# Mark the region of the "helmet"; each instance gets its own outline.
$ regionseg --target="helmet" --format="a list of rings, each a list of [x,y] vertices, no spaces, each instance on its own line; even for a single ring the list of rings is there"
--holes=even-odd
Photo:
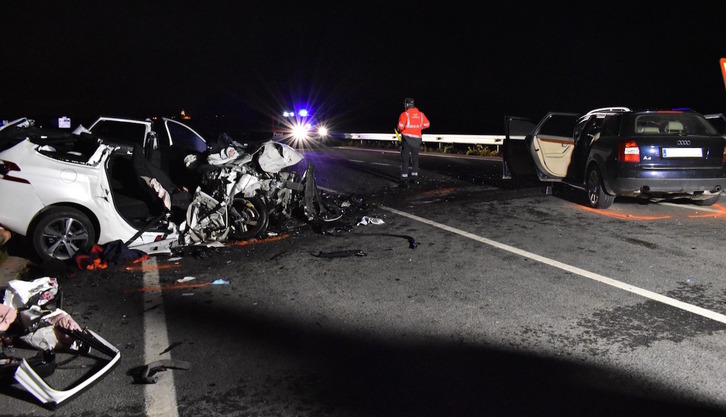
[[[410,108],[415,107],[414,103],[414,99],[409,97],[404,100],[404,106],[406,109]]]

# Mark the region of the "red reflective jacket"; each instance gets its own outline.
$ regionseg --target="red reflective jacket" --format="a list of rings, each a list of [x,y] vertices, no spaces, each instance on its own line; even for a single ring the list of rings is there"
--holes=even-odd
[[[402,135],[421,137],[422,135],[422,130],[430,127],[430,123],[424,113],[420,111],[415,107],[406,110],[399,116],[398,129]]]

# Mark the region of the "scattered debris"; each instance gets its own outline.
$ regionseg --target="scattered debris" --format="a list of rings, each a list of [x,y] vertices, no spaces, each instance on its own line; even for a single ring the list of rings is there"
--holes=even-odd
[[[279,235],[262,239],[254,238],[246,240],[234,241],[230,241],[226,243],[231,246],[242,246],[260,243],[270,242],[282,240],[290,237],[290,234],[282,234],[284,235]]]
[[[406,235],[401,235],[393,234],[381,233],[367,234],[363,233],[365,234],[359,234],[359,236],[381,236],[396,237],[406,239],[409,243],[409,248],[411,249],[415,249],[418,245],[416,241],[413,237]]]
[[[366,216],[363,216],[361,220],[357,223],[357,226],[372,224],[379,225],[384,224],[384,223],[383,219]]]
[[[144,292],[150,292],[170,290],[174,290],[194,288],[209,286],[212,283],[208,282],[202,282],[200,283],[175,283],[171,285],[161,285],[151,286],[136,288],[128,288],[124,290],[125,293]]]
[[[183,344],[182,342],[175,342],[172,344],[159,354],[162,355]]]
[[[191,281],[197,279],[194,277],[190,276],[186,276],[183,278],[181,278],[175,281],[178,283],[183,283]]]
[[[3,303],[6,305],[16,309],[28,308],[32,305],[36,304],[42,306],[54,299],[58,291],[58,286],[56,278],[47,277],[36,279],[32,281],[14,280],[9,281],[5,293]]]
[[[287,253],[287,251],[283,251],[283,252],[278,253],[273,256],[269,259],[271,261],[279,258],[283,256]]]
[[[161,270],[177,268],[181,266],[178,264],[158,264],[154,265],[150,264],[145,264],[140,264],[132,265],[124,267],[126,271],[144,272]]]
[[[150,307],[143,310],[144,314],[145,313],[152,310],[156,309],[160,307],[160,304],[154,304],[154,305]]]
[[[312,256],[323,258],[338,258],[354,256],[362,257],[363,256],[367,256],[367,254],[360,250],[342,250],[344,251],[325,252],[311,253]]]
[[[0,355],[0,380],[5,384],[18,383],[44,404],[54,407],[87,389],[92,384],[112,369],[120,359],[120,352],[112,345],[90,329],[82,329],[68,313],[62,310],[63,298],[55,278],[46,277],[30,281],[13,280],[8,282],[3,303],[0,307],[0,331],[3,336],[0,343],[3,349]],[[59,363],[64,364],[78,357],[83,357],[95,363],[93,372],[85,373],[66,390],[53,389],[44,379],[54,373]],[[71,355],[71,359],[58,363],[56,359],[56,355]],[[27,350],[40,351],[33,356],[27,354]],[[109,357],[104,359],[101,355]]]
[[[348,232],[352,231],[352,226],[349,224],[346,224],[342,225],[337,225],[320,231],[324,235],[336,235],[340,234],[344,232]]]
[[[211,282],[212,285],[228,285],[229,283],[230,282],[222,279],[217,279]]]
[[[158,381],[158,377],[157,373],[169,369],[188,370],[192,367],[189,362],[178,360],[172,360],[161,360],[155,361],[146,365],[129,370],[127,374],[133,377],[135,384],[154,384]]]
[[[83,270],[106,269],[109,264],[121,264],[140,263],[149,258],[149,254],[137,249],[130,249],[122,240],[116,240],[103,245],[94,244],[89,253],[83,253],[79,252],[73,257],[79,269]]]

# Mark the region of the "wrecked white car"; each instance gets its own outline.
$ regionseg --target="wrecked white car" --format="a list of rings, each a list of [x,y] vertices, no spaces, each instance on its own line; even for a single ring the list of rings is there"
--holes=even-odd
[[[36,128],[32,119],[21,118],[0,127],[0,225],[13,233],[27,237],[34,251],[41,260],[70,260],[79,252],[88,252],[95,243],[102,244],[121,239],[127,246],[150,254],[168,252],[179,242],[177,226],[169,221],[171,192],[164,189],[142,156],[143,149],[139,146],[130,151],[128,147],[101,140],[89,133],[73,133]]]
[[[14,197],[0,199],[0,226],[14,233],[27,237],[34,251],[41,260],[79,260],[77,255],[89,253],[94,246],[120,241],[128,248],[149,254],[166,253],[181,245],[249,239],[264,234],[271,218],[288,218],[298,215],[308,221],[335,221],[341,217],[340,209],[329,206],[316,186],[312,161],[300,167],[303,155],[288,145],[269,140],[253,152],[223,134],[212,148],[193,130],[173,120],[152,121],[101,117],[88,130],[80,126],[74,133],[37,128],[27,117],[0,127],[0,195]]]

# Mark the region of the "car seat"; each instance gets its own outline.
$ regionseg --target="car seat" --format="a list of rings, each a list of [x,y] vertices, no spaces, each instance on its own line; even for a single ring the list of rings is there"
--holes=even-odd
[[[163,170],[153,164],[145,158],[143,148],[138,144],[133,147],[132,162],[135,176],[139,186],[144,192],[146,202],[149,206],[151,213],[157,215],[166,212],[171,212],[173,208],[181,208],[185,209],[188,203],[191,199],[187,192],[179,189]]]
[[[666,133],[678,133],[682,132],[684,128],[683,124],[679,121],[669,121],[667,124],[666,129]]]

